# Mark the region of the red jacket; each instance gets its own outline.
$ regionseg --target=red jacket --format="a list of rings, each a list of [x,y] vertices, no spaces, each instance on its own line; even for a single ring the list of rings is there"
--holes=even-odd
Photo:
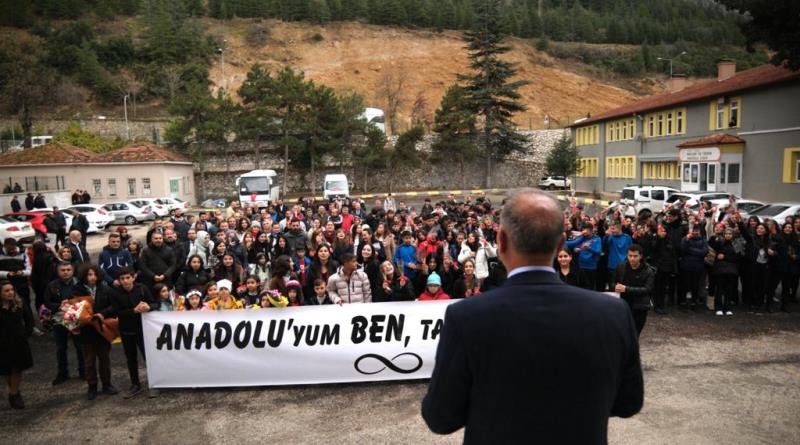
[[[436,294],[430,294],[427,289],[418,297],[420,301],[443,300],[448,300],[452,298],[449,295],[445,293],[441,287],[438,290]]]

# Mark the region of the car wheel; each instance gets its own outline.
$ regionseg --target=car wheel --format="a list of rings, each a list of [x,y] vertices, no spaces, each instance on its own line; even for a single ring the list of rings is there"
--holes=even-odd
[[[135,217],[131,216],[127,216],[126,218],[125,216],[125,224],[129,225],[133,225],[137,224],[137,221]]]
[[[547,187],[549,191],[550,189],[551,191],[556,190],[556,188],[555,184],[551,184]]]

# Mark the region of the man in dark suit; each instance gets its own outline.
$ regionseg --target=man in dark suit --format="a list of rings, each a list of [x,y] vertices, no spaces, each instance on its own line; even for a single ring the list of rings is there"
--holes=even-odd
[[[636,329],[627,304],[618,298],[565,285],[551,267],[555,254],[563,243],[563,221],[559,204],[550,194],[526,188],[513,194],[502,209],[497,240],[498,256],[509,271],[507,280],[501,287],[449,306],[446,311],[434,369],[427,393],[422,403],[422,416],[433,433],[449,434],[465,426],[464,443],[607,444],[608,416],[630,417],[639,412],[643,403],[643,383]]]

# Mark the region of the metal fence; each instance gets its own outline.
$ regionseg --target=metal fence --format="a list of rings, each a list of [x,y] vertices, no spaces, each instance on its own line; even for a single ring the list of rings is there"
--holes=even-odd
[[[62,191],[67,189],[64,176],[33,176],[31,177],[6,177],[0,178],[0,185],[4,194],[50,191]]]

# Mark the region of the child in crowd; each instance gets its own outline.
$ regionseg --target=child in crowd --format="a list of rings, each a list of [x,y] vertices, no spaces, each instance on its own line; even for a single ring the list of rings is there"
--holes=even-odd
[[[314,282],[314,287],[313,287],[315,295],[313,297],[304,299],[304,305],[324,305],[333,304],[328,295],[327,288],[325,281],[321,279],[316,279]]]
[[[191,290],[186,294],[184,301],[184,310],[190,311],[202,309],[202,293],[197,290]]]
[[[259,279],[260,283],[269,283],[271,277],[270,266],[267,257],[265,253],[258,253],[256,257],[256,262],[249,265],[251,275],[256,275]]]
[[[437,273],[433,272],[428,277],[425,290],[419,297],[419,301],[440,300],[449,300],[450,296],[446,294],[443,290],[441,286],[441,279]]]
[[[174,311],[176,303],[174,299],[173,293],[166,284],[160,283],[154,286],[154,293],[156,297],[158,304],[158,311]]]
[[[277,290],[264,290],[261,294],[261,307],[264,308],[276,307],[279,308],[284,308],[288,306],[289,302],[287,298],[279,293]]]
[[[205,310],[218,310],[243,309],[242,302],[233,297],[232,292],[232,281],[224,279],[217,282],[218,296],[213,299],[208,301],[205,305]]]
[[[286,288],[287,297],[289,304],[287,305],[294,307],[299,306],[303,303],[303,298],[302,289],[299,282],[295,280],[291,280],[287,283]]]
[[[242,304],[246,307],[250,307],[259,303],[260,285],[259,277],[255,275],[249,275],[245,281],[245,287],[238,292],[238,299],[242,300]]]

